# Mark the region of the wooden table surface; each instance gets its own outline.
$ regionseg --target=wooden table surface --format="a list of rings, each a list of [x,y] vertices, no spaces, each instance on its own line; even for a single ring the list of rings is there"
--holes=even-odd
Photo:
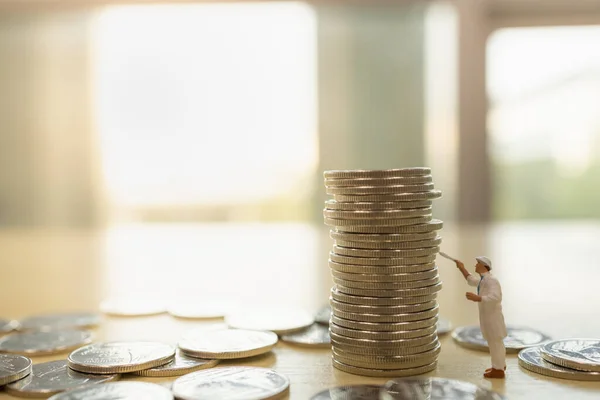
[[[331,283],[326,256],[332,244],[324,227],[299,224],[190,224],[186,225],[139,225],[119,226],[100,231],[0,230],[0,317],[16,319],[39,313],[97,309],[101,300],[109,297],[134,294],[140,298],[162,299],[166,302],[181,294],[193,294],[211,302],[228,301],[258,307],[265,304],[289,305],[315,311],[327,302]],[[597,256],[600,240],[600,224],[589,222],[541,223],[516,223],[467,228],[445,225],[442,250],[463,259],[471,270],[476,255],[487,255],[493,260],[495,274],[502,284],[504,313],[507,323],[534,327],[556,338],[577,337],[600,337],[600,321],[598,310],[600,303],[600,267]],[[427,375],[468,381],[503,393],[510,399],[600,399],[600,384],[549,378],[520,369],[515,355],[508,355],[507,380],[485,380],[481,373],[490,365],[489,354],[460,347],[448,335],[441,337],[442,349],[437,370]],[[321,390],[342,384],[383,383],[388,379],[356,376],[336,370],[331,365],[330,350],[300,348],[280,342],[272,353],[252,359],[223,363],[227,365],[253,365],[273,368],[291,379],[289,399],[307,399]],[[182,332],[200,325],[220,321],[193,321],[177,319],[166,315],[129,318],[105,316],[102,324],[95,332],[95,340],[159,340],[175,344]],[[477,306],[463,298],[468,288],[458,270],[447,260],[438,258],[438,266],[445,286],[439,296],[441,314],[456,326],[477,324]],[[134,378],[138,380],[167,384],[175,378]],[[34,363],[64,358],[67,354],[33,358]],[[0,400],[13,398],[0,390]]]

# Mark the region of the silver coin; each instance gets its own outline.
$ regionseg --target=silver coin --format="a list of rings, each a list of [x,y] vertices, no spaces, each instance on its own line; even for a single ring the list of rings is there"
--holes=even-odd
[[[178,344],[183,353],[188,356],[209,359],[234,359],[251,357],[269,352],[274,347],[278,340],[277,336],[274,332],[265,331],[238,329],[224,329],[226,330],[208,331],[199,332],[197,336],[186,335]]]
[[[24,331],[36,330],[37,331],[43,330],[43,331],[67,329],[90,328],[99,325],[101,318],[98,314],[81,312],[79,313],[73,313],[51,314],[32,316],[24,319],[20,321],[20,326],[19,330]]]
[[[327,305],[323,307],[316,313],[314,318],[317,323],[325,325],[329,325],[329,322],[331,314],[331,305]]]
[[[300,331],[280,336],[282,341],[308,347],[318,347],[331,348],[331,341],[328,326],[316,323],[301,331]]]
[[[134,375],[153,377],[163,377],[178,376],[200,370],[215,367],[219,362],[219,360],[213,359],[205,359],[189,357],[182,353],[181,351],[177,350],[174,360],[166,364],[156,367],[140,371],[133,372]]]
[[[69,368],[66,360],[59,360],[34,365],[32,369],[32,373],[23,379],[10,384],[6,387],[6,391],[16,396],[23,397],[45,397],[68,390],[90,385],[108,382],[119,379],[119,375],[97,375],[80,373]]]
[[[392,380],[386,383],[381,391],[381,400],[501,400],[506,398],[497,393],[470,383],[461,381],[441,378],[403,378]]]
[[[70,351],[91,342],[92,336],[91,332],[78,330],[59,330],[55,331],[38,331],[31,332],[10,334],[0,339],[0,352],[13,353],[27,355],[47,355]]]
[[[536,330],[525,327],[507,326],[507,336],[504,340],[507,353],[517,353],[522,349],[527,347],[539,345],[550,340],[550,337]],[[452,334],[453,339],[462,346],[473,349],[486,351],[489,350],[486,339],[484,339],[479,326],[470,326],[466,327],[460,327],[455,329]]]
[[[274,307],[269,308],[265,308],[242,310],[233,314],[226,316],[226,322],[231,328],[270,331],[280,334],[290,333],[296,331],[301,330],[313,324],[314,318],[311,314],[301,309]]]
[[[0,336],[4,334],[9,333],[17,329],[19,325],[18,325],[17,321],[11,320],[0,319]]]
[[[557,365],[582,371],[600,372],[600,339],[570,338],[550,342],[541,346],[541,354],[544,359]]]
[[[182,400],[224,399],[231,400],[255,400],[276,399],[282,397],[288,390],[290,382],[288,378],[270,369],[255,367],[218,367],[211,369],[192,373],[179,378],[173,383],[172,389],[176,398]]]
[[[161,314],[166,312],[166,305],[159,299],[135,297],[119,297],[105,300],[99,305],[102,312],[108,315],[119,316],[144,316]]]
[[[586,381],[600,381],[600,372],[586,372],[560,366],[547,361],[541,356],[540,346],[526,348],[520,351],[518,356],[519,364],[522,367],[530,371],[543,375],[564,379]]]
[[[0,386],[2,386],[12,382],[17,381],[29,375],[32,369],[32,361],[28,358],[20,355],[4,354],[0,354]]]
[[[138,400],[142,399],[147,400],[173,400],[173,395],[170,390],[162,386],[150,383],[129,381],[109,383],[99,385],[95,385],[62,393],[53,396],[48,400]]]
[[[316,394],[310,400],[378,400],[380,399],[379,395],[382,387],[378,385],[357,385],[355,386],[341,386],[327,389]]]
[[[109,342],[105,343],[97,343],[89,345],[74,351],[68,356],[69,367],[78,371],[97,374],[109,374],[133,372],[154,367],[165,364],[172,361],[175,355],[175,349],[171,346],[162,343],[154,342]]]
[[[452,325],[450,321],[444,318],[438,318],[437,327],[437,333],[438,335],[442,335],[446,334],[450,332],[452,328]]]

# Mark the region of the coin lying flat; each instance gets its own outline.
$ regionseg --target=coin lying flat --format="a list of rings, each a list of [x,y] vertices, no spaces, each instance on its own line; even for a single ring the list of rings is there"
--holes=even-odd
[[[380,227],[401,227],[412,226],[420,224],[424,224],[430,222],[432,219],[431,215],[423,216],[409,218],[395,219],[344,219],[324,218],[325,225],[336,227],[353,227],[361,229],[364,228],[377,229]]]
[[[364,201],[350,202],[338,202],[334,200],[327,200],[324,205],[327,209],[339,211],[358,211],[394,210],[413,209],[431,207],[434,202],[431,200],[402,201],[386,202],[368,202]]]
[[[332,349],[333,358],[338,361],[347,365],[361,368],[380,369],[395,369],[416,368],[431,364],[436,361],[440,351],[439,342],[434,349],[422,353],[403,356],[382,356],[358,355],[344,351],[336,347]]]
[[[401,306],[415,304],[419,304],[436,300],[436,294],[410,297],[382,297],[368,296],[352,295],[341,292],[335,286],[331,290],[331,296],[335,301],[351,304],[373,306]]]
[[[311,326],[300,331],[280,336],[282,341],[306,347],[312,347],[331,348],[331,343],[328,326],[316,323]]]
[[[345,256],[330,252],[330,260],[337,263],[358,265],[375,266],[396,266],[415,265],[431,263],[435,261],[435,255],[431,255],[419,257],[415,257],[373,258],[359,257]]]
[[[160,300],[150,298],[130,297],[118,297],[105,300],[99,305],[102,312],[108,315],[119,316],[144,316],[161,314],[166,312],[166,305]]]
[[[419,233],[437,231],[443,228],[443,224],[440,220],[432,219],[431,221],[421,224],[397,226],[357,226],[348,224],[335,226],[336,230],[340,232],[351,233],[376,234],[412,233]]]
[[[334,350],[338,352],[340,351],[357,355],[384,357],[397,356],[406,356],[413,355],[433,350],[439,345],[438,339],[437,338],[430,342],[418,346],[404,347],[378,347],[359,345],[361,346],[354,346],[343,343],[332,341]]]
[[[405,185],[423,184],[432,182],[433,180],[431,175],[418,175],[420,176],[402,177],[374,178],[325,178],[324,182],[326,186],[336,187],[355,186],[382,186]]]
[[[45,397],[68,390],[79,388],[85,386],[113,381],[119,379],[119,375],[97,375],[80,373],[69,368],[66,360],[60,360],[36,364],[33,366],[32,373],[23,379],[10,384],[6,387],[6,391],[16,396],[23,397]]]
[[[342,247],[362,249],[396,250],[400,250],[424,248],[429,248],[439,246],[443,240],[440,236],[436,236],[434,239],[413,241],[400,242],[384,241],[379,242],[371,241],[367,241],[363,242],[357,241],[335,240],[335,244]]]
[[[376,340],[397,340],[417,338],[433,334],[436,330],[435,325],[426,328],[404,331],[375,331],[352,329],[337,325],[333,323],[330,326],[331,335],[336,334],[350,338]]]
[[[58,330],[56,331],[37,331],[31,332],[10,334],[0,339],[0,352],[12,353],[35,356],[55,354],[72,350],[82,346],[91,342],[92,336],[91,332],[78,330]]]
[[[17,321],[11,320],[0,319],[0,336],[4,335],[4,334],[12,332],[17,329],[19,325],[18,325]]]
[[[419,337],[407,339],[397,339],[393,340],[389,339],[382,340],[382,339],[377,340],[373,339],[361,339],[340,335],[334,332],[330,332],[331,339],[333,343],[358,347],[369,348],[387,349],[392,348],[401,348],[421,346],[434,341],[438,339],[435,333]]]
[[[438,315],[438,306],[430,310],[403,314],[373,314],[353,313],[341,311],[334,308],[333,313],[336,317],[359,322],[389,323],[393,323],[415,321],[422,320],[434,317]]]
[[[332,229],[330,232],[330,238],[336,240],[343,240],[353,242],[371,242],[380,243],[384,242],[401,243],[415,241],[430,240],[437,237],[438,233],[434,230],[425,232],[411,233],[391,233],[387,234],[381,233],[348,233]]]
[[[172,389],[176,399],[185,400],[217,399],[240,400],[254,400],[277,399],[283,397],[288,391],[290,382],[288,378],[270,369],[255,367],[218,367],[211,369],[192,373],[179,378],[173,383]]]
[[[546,361],[542,356],[539,345],[521,350],[518,355],[519,365],[523,368],[536,373],[552,377],[572,380],[589,381],[600,381],[600,372],[593,372],[579,371],[574,369],[568,368]]]
[[[415,249],[384,250],[380,249],[358,249],[350,248],[334,245],[333,249],[333,253],[352,257],[381,258],[392,258],[413,257],[428,256],[436,254],[439,252],[439,247],[435,247]]]
[[[188,319],[208,319],[221,318],[231,311],[230,309],[225,307],[218,303],[208,303],[201,304],[185,302],[174,302],[169,305],[168,309],[168,313],[174,317]]]
[[[337,284],[335,286],[338,291],[349,295],[386,298],[397,298],[414,297],[432,295],[440,291],[442,287],[442,282],[437,283],[437,284],[421,288],[393,289],[363,289],[351,288]]]
[[[378,170],[325,170],[323,175],[325,179],[331,179],[336,178],[341,179],[364,178],[374,178],[397,177],[406,177],[426,175],[431,175],[431,169],[427,167],[411,167],[407,168],[392,169]]]
[[[332,195],[371,195],[398,194],[419,193],[428,192],[434,189],[434,183],[425,183],[423,184],[400,185],[378,186],[326,186],[326,193]]]
[[[386,273],[385,269],[379,274],[353,273],[340,272],[334,269],[330,270],[333,277],[350,281],[365,282],[391,282],[395,283],[400,282],[419,281],[433,278],[437,276],[438,272],[437,268],[432,268],[432,269],[420,272],[407,273],[401,274]]]
[[[438,318],[437,327],[437,333],[438,335],[442,335],[446,334],[450,332],[452,328],[452,325],[450,321],[444,318]]]
[[[211,368],[215,366],[219,363],[219,360],[213,359],[204,359],[192,357],[188,357],[179,350],[177,350],[174,360],[166,364],[156,367],[144,370],[133,372],[134,375],[150,377],[166,377],[179,376],[200,370]]]
[[[118,400],[173,400],[173,395],[170,390],[162,386],[150,383],[129,381],[123,381],[91,386],[66,392],[60,393],[51,397],[50,400]]]
[[[424,208],[393,210],[376,210],[346,211],[333,210],[326,208],[323,211],[323,216],[327,218],[338,219],[394,219],[418,217],[431,215],[432,211],[432,207],[426,207]]]
[[[331,313],[331,309],[330,305],[325,305],[327,306],[322,307],[317,313],[314,318],[315,322],[320,324],[327,325],[328,327]]]
[[[412,368],[394,369],[383,369],[373,368],[357,367],[345,364],[333,358],[332,363],[335,368],[345,372],[357,375],[376,377],[398,377],[418,375],[433,371],[437,368],[437,361],[427,365]]]
[[[331,306],[337,310],[352,313],[372,314],[381,315],[399,314],[416,313],[429,310],[437,307],[437,302],[433,301],[417,304],[412,304],[396,306],[368,306],[351,304],[339,302],[330,297]]]
[[[228,329],[222,330],[203,332],[194,337],[186,336],[180,341],[178,345],[182,352],[187,356],[211,359],[234,359],[250,357],[270,352],[279,339],[274,332],[239,329]]]
[[[435,267],[435,263],[432,262],[420,264],[404,265],[390,266],[350,264],[338,263],[330,259],[328,263],[330,268],[335,271],[346,273],[369,274],[407,274],[428,271]]]
[[[590,339],[572,338],[553,341],[543,345],[540,348],[542,356],[545,360],[563,367],[575,369],[581,371],[600,372],[600,339]]]
[[[431,278],[419,280],[388,282],[376,282],[370,281],[348,280],[339,278],[333,274],[333,281],[338,287],[342,287],[358,289],[377,290],[393,290],[416,289],[429,287],[440,283],[440,279],[437,275]]]
[[[357,385],[355,386],[341,386],[327,389],[316,394],[310,400],[379,400],[379,395],[382,387],[378,385]]]
[[[335,324],[349,329],[362,330],[376,332],[383,332],[406,331],[427,328],[435,325],[437,321],[437,316],[426,319],[416,321],[389,323],[380,323],[362,322],[340,318],[333,314],[331,320]]]
[[[505,399],[505,397],[493,391],[480,387],[468,382],[439,378],[435,377],[433,378],[411,378],[395,379],[390,381],[385,384],[381,392],[380,400],[446,400],[450,399],[461,400],[500,400]]]
[[[31,316],[20,321],[20,331],[42,330],[47,331],[51,330],[92,328],[100,324],[101,318],[98,314],[85,312],[76,312],[72,313],[68,313],[50,314]]]
[[[89,345],[74,351],[69,355],[68,360],[69,367],[77,371],[96,374],[109,374],[133,372],[151,368],[165,364],[173,360],[175,356],[175,349],[171,346],[157,342],[108,342],[104,343],[97,343]]]
[[[255,330],[270,331],[280,334],[290,333],[296,331],[301,330],[311,325],[314,321],[313,315],[300,309],[276,308],[262,308],[258,309],[241,310],[226,317],[226,322],[229,326],[234,328]]]
[[[407,193],[365,194],[332,194],[334,199],[339,202],[391,202],[414,201],[432,200],[440,198],[442,195],[441,191],[437,190],[430,190],[427,191]]]
[[[32,369],[32,361],[28,358],[20,355],[6,354],[0,354],[0,386],[2,386],[21,379],[29,375]]]
[[[550,337],[540,332],[530,328],[523,327],[507,326],[507,331],[508,335],[504,340],[507,353],[516,353],[522,349],[527,347],[539,345],[550,340]],[[453,339],[462,346],[473,349],[486,351],[489,350],[486,340],[484,339],[479,326],[470,326],[466,327],[460,327],[455,329],[452,334]]]

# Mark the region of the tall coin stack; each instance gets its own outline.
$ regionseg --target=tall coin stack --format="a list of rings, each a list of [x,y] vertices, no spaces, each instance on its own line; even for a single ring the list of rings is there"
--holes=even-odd
[[[436,331],[438,315],[437,293],[442,286],[435,263],[441,239],[437,234],[443,222],[432,218],[432,200],[441,197],[441,192],[434,189],[430,168],[419,167],[387,170],[337,170],[324,172],[326,192],[334,198],[325,202],[324,223],[331,227],[330,235],[334,242],[329,262],[334,284],[330,299],[332,311],[330,329],[334,367],[358,375],[399,377],[424,373],[436,369],[440,346]]]

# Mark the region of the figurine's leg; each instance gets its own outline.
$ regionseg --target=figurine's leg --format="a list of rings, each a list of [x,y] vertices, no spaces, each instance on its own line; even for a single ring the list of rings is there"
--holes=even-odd
[[[504,344],[502,338],[496,338],[498,339],[488,340],[488,344],[490,351],[492,364],[492,368],[487,370],[484,374],[485,377],[490,378],[504,378],[504,370],[506,369],[505,358],[506,353]]]

